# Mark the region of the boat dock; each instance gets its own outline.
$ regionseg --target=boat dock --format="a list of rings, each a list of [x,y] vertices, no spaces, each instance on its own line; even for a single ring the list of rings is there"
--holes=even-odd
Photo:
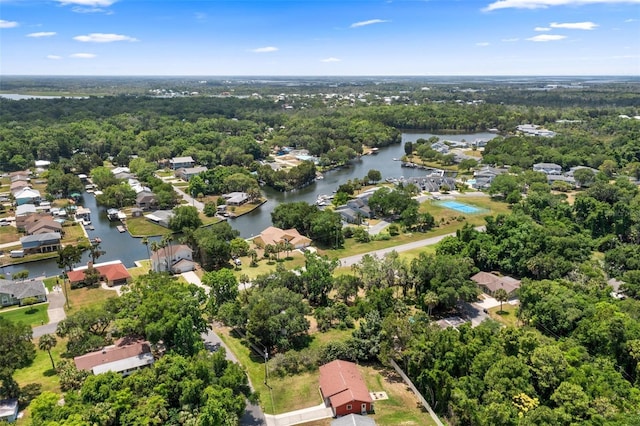
[[[116,225],[116,230],[117,228],[118,232],[123,233],[127,230],[126,229],[123,225],[118,225],[117,227]]]

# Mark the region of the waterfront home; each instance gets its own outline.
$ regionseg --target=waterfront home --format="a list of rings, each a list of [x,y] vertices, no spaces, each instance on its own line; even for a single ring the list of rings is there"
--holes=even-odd
[[[170,169],[177,170],[181,168],[189,168],[194,166],[195,162],[191,156],[187,156],[183,157],[175,157],[169,160]]]
[[[194,166],[196,167],[181,168],[177,169],[174,173],[175,177],[179,178],[185,181],[189,181],[192,177],[200,174],[207,171],[209,169],[205,166]]]
[[[162,272],[181,273],[195,270],[197,265],[192,256],[193,252],[191,248],[183,244],[177,244],[158,249],[159,250],[154,251],[151,257],[151,270],[155,272]]]
[[[500,276],[487,272],[479,272],[470,278],[470,279],[478,284],[479,287],[487,294],[493,296],[498,289],[504,289],[510,297],[514,297],[521,284],[520,280],[515,279],[507,276]]]
[[[26,253],[43,253],[57,251],[60,247],[60,241],[61,237],[59,233],[53,232],[31,235],[20,238],[22,249]]]
[[[26,187],[14,194],[13,193],[17,207],[24,204],[36,204],[40,202],[41,196],[39,191]]]
[[[16,207],[15,213],[16,217],[26,216],[37,212],[37,207],[33,204],[23,204],[21,205]]]
[[[97,351],[88,353],[74,358],[74,362],[78,370],[90,371],[94,374],[99,374],[111,371],[118,373],[125,377],[142,368],[150,366],[154,363],[154,357],[151,350],[151,344],[147,341],[127,337],[117,340],[113,345],[105,347]]]
[[[311,239],[302,235],[294,228],[285,230],[271,226],[264,230],[254,239],[254,243],[260,247],[264,247],[268,245],[276,245],[280,242],[287,242],[291,244],[294,249],[298,249],[308,247],[311,243]]]
[[[63,233],[63,229],[61,224],[53,219],[53,217],[49,215],[30,215],[24,223],[24,231],[26,235],[35,235],[49,233],[57,233],[61,235]]]
[[[244,204],[249,201],[249,195],[244,192],[230,192],[232,193],[223,194],[222,197],[225,201],[226,205],[233,206],[239,206]]]
[[[176,214],[171,210],[156,210],[144,216],[150,221],[166,228],[168,228],[170,219]]]
[[[532,136],[543,137],[553,137],[557,134],[555,132],[545,129],[538,125],[530,124],[524,124],[516,126],[516,130],[526,135]]]
[[[115,285],[126,285],[131,281],[132,277],[124,265],[118,260],[95,264],[89,261],[88,265],[76,268],[71,271],[67,272],[67,276],[72,288],[76,288],[81,287],[84,282],[86,271],[90,269],[95,269],[99,275],[99,280],[105,282],[107,286],[111,287]]]
[[[22,306],[26,299],[34,299],[38,302],[47,302],[46,290],[43,282],[39,280],[14,281],[10,280],[0,279],[0,306],[5,307],[5,306],[18,305]]]
[[[147,190],[139,192],[136,196],[136,206],[143,210],[149,210],[153,208],[157,207],[158,204],[156,195],[152,192]]]
[[[336,360],[319,367],[320,378],[319,376],[320,390],[321,394],[326,406],[331,407],[334,416],[344,416],[350,414],[366,414],[374,411],[373,402],[364,380],[355,363],[341,360]]]

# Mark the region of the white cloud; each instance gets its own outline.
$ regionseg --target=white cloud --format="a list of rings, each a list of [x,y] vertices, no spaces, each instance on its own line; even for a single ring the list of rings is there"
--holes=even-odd
[[[87,35],[82,35],[74,37],[74,40],[83,42],[106,43],[120,41],[129,41],[133,42],[138,40],[134,38],[129,36],[116,34],[96,33],[92,33]]]
[[[340,62],[341,60],[338,58],[333,57],[329,57],[329,58],[322,59],[321,62],[328,63],[336,62]]]
[[[263,47],[250,50],[255,53],[267,53],[274,52],[280,50],[276,47],[272,46],[266,46],[268,47]]]
[[[536,27],[535,26],[534,31],[539,32],[544,32],[552,30],[550,29],[552,28],[544,27]]]
[[[491,44],[488,42],[479,42],[475,44],[477,45],[475,46],[484,47],[488,46]]]
[[[350,28],[355,28],[376,24],[390,22],[387,20],[377,19],[373,19],[371,20],[356,22],[350,25]]]
[[[554,22],[550,24],[551,29],[552,28],[575,29],[580,30],[594,30],[599,25],[589,21],[585,22],[564,23],[556,23]]]
[[[628,23],[636,22],[639,20],[637,19],[629,18],[631,19],[627,19],[623,22]]]
[[[487,6],[482,10],[487,11],[510,8],[527,9],[547,8],[554,6],[576,5],[595,4],[612,4],[629,3],[636,4],[640,3],[640,0],[497,0]]]
[[[87,59],[91,59],[96,57],[97,55],[90,53],[76,53],[69,56],[72,58]]]
[[[27,34],[27,37],[38,38],[55,36],[58,33],[54,32],[37,32],[33,33]]]
[[[113,13],[113,12],[109,10],[101,8],[95,7],[84,7],[76,6],[72,8],[72,12],[79,13],[87,14],[92,13],[104,13],[108,15],[114,14]]]
[[[0,20],[0,28],[13,28],[19,26],[18,22],[14,21]]]
[[[88,7],[108,7],[115,3],[118,0],[56,0],[63,5],[78,5]]]
[[[566,38],[567,37],[563,35],[543,34],[542,35],[538,35],[533,37],[527,38],[527,40],[535,42],[543,42],[556,41],[561,40]]]
[[[57,55],[47,55],[46,57],[47,59],[56,60],[61,60],[62,58],[61,56]]]
[[[501,40],[503,42],[515,42],[519,41],[519,38],[506,38]]]

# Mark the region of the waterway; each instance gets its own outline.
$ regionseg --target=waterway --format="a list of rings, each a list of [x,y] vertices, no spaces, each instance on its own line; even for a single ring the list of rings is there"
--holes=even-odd
[[[262,190],[268,201],[252,212],[235,219],[229,219],[229,225],[238,230],[243,238],[249,238],[257,235],[264,229],[271,225],[271,212],[279,203],[303,201],[311,204],[315,202],[318,196],[323,194],[331,195],[339,185],[351,179],[364,178],[371,169],[380,171],[383,179],[392,178],[425,176],[426,171],[415,168],[402,168],[399,160],[404,154],[404,143],[408,141],[414,142],[420,138],[427,139],[432,136],[437,136],[442,140],[463,141],[472,142],[478,139],[490,140],[497,136],[493,133],[462,134],[454,135],[436,135],[427,133],[414,132],[402,134],[402,143],[379,149],[378,154],[365,156],[353,161],[351,165],[326,172],[323,178],[302,189],[283,193],[266,187]],[[95,229],[86,231],[90,238],[98,237],[102,240],[100,248],[106,252],[96,262],[120,260],[128,267],[133,267],[135,261],[149,258],[147,251],[140,238],[133,238],[127,232],[119,233],[115,227],[121,222],[110,222],[107,217],[105,207],[97,206],[95,198],[92,194],[84,193],[80,204],[90,209],[92,213],[92,224]],[[0,273],[7,275],[28,268],[31,277],[44,275],[51,276],[61,274],[61,269],[57,267],[56,258],[1,268]],[[80,265],[88,263],[89,256],[86,252]]]
[[[98,206],[94,195],[84,192],[82,198],[78,204],[90,209],[93,229],[86,231],[90,239],[98,237],[101,239],[100,248],[105,253],[96,259],[96,263],[117,260],[121,260],[126,267],[134,267],[136,260],[148,259],[147,247],[142,244],[141,238],[132,238],[128,232],[120,233],[115,226],[122,224],[118,221],[109,221],[104,207]],[[44,260],[15,265],[9,265],[0,269],[0,273],[4,274],[8,277],[13,273],[27,269],[30,277],[61,275],[62,269],[57,266],[57,258]],[[85,265],[91,259],[88,251],[77,266]],[[161,239],[150,237],[149,242]]]
[[[302,189],[285,193],[276,191],[267,187],[262,189],[268,201],[259,208],[250,213],[228,221],[232,227],[238,230],[243,238],[249,238],[259,234],[262,230],[271,225],[271,213],[278,204],[288,202],[304,201],[308,203],[314,203],[320,194],[331,195],[339,185],[351,179],[366,177],[369,170],[374,169],[380,171],[383,179],[392,178],[425,176],[426,171],[418,169],[401,167],[401,162],[393,159],[400,159],[404,154],[404,144],[409,141],[414,142],[420,138],[428,139],[432,136],[436,136],[443,140],[474,142],[477,139],[491,140],[498,135],[492,133],[462,134],[454,135],[436,135],[428,133],[414,132],[402,134],[402,143],[378,149],[378,154],[362,156],[359,160],[354,160],[350,166],[326,172],[323,178]]]

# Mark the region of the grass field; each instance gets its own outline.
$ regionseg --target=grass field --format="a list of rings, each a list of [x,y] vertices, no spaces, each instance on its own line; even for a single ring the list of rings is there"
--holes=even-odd
[[[138,217],[134,218],[129,218],[126,220],[127,228],[130,234],[135,237],[154,236],[159,236],[167,234],[171,231],[146,219],[145,217]]]
[[[500,306],[495,307],[488,310],[488,313],[491,318],[507,326],[518,327],[519,325],[519,321],[517,317],[518,307],[507,303],[503,303],[502,310],[500,310]]]
[[[105,290],[101,288],[81,288],[68,291],[69,303],[70,308],[66,309],[67,315],[72,314],[84,308],[88,308],[100,306],[108,299],[113,297],[117,297],[116,291],[110,290]]]
[[[17,308],[7,308],[0,310],[0,317],[4,318],[13,322],[19,322],[31,326],[35,326],[48,323],[49,319],[47,313],[48,303],[42,303],[40,304]]]
[[[0,244],[4,244],[16,241],[18,241],[22,235],[18,233],[17,229],[12,226],[2,226],[0,229]]]

